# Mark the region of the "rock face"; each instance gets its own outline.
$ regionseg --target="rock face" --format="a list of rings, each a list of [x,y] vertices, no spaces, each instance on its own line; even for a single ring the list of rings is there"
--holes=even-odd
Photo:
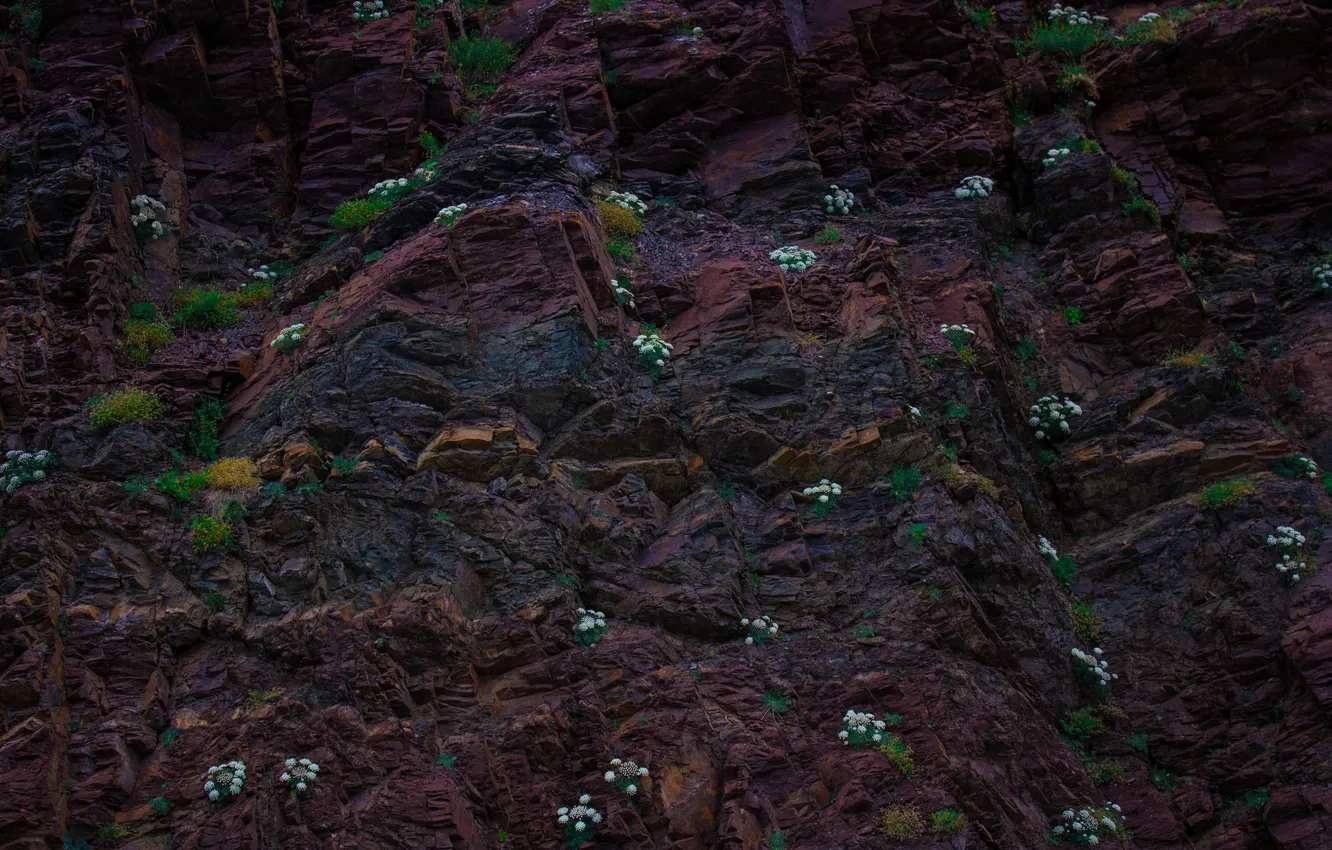
[[[1281,525],[1304,533],[1307,562],[1332,564],[1332,306],[1308,271],[1332,246],[1332,100],[1323,59],[1332,47],[1332,12],[1312,5],[1215,3],[1170,10],[1171,38],[1137,44],[1107,36],[1077,60],[1014,48],[1046,8],[1000,3],[989,20],[960,4],[874,0],[636,3],[595,17],[582,2],[385,2],[388,18],[358,23],[343,0],[10,3],[0,85],[0,432],[6,450],[51,449],[59,466],[0,499],[0,850],[48,848],[553,848],[569,844],[554,813],[586,793],[602,814],[595,845],[626,848],[1034,848],[1065,811],[1115,801],[1130,831],[1105,846],[1207,850],[1332,849],[1332,569],[1284,584],[1268,537]],[[252,267],[286,264],[272,294],[216,328],[175,326],[172,341],[136,363],[123,346],[131,306],[149,301],[171,315],[183,288],[240,289]],[[152,481],[172,469],[201,470],[194,413],[210,398],[227,402],[220,455],[254,460],[263,485],[174,497]],[[433,157],[432,171],[365,229],[333,233],[333,209]],[[158,394],[163,417],[94,431],[85,402],[131,383]],[[650,202],[633,258],[611,250],[594,201],[614,189]],[[492,93],[456,71],[463,34],[499,38],[519,55]],[[847,709],[900,716],[890,729],[910,750],[853,750],[837,738]],[[1037,440],[1029,406],[1048,393],[1080,403],[1065,440]],[[1079,686],[1070,649],[1099,646],[1117,676],[1106,695]],[[234,759],[250,772],[237,799],[210,804],[203,787],[207,767]],[[165,239],[137,241],[130,200],[141,192],[164,202]],[[601,777],[616,756],[650,769],[632,801]],[[278,781],[286,757],[316,760],[321,778],[298,797]],[[655,375],[631,345],[652,324],[675,348]],[[817,252],[812,269],[784,275],[767,255],[784,242]],[[890,839],[880,819],[895,805],[916,806],[927,827]],[[605,612],[610,631],[590,648],[575,642],[579,607]],[[202,552],[191,523],[226,516],[231,542]],[[857,194],[854,215],[826,216],[822,198],[832,183]],[[952,190],[972,173],[997,181],[991,197],[960,201]],[[777,620],[778,639],[746,646],[746,617]],[[1093,6],[1122,35],[1146,8]],[[843,489],[826,513],[802,491],[826,477]],[[269,343],[298,322],[306,337],[289,358]],[[948,808],[967,818],[958,832],[931,829],[929,816]],[[965,322],[976,334],[961,353],[938,330]],[[1242,496],[1220,507],[1202,497],[1238,478]],[[433,222],[440,207],[465,202],[469,211],[452,227]],[[1320,472],[1286,478],[1292,457],[1311,458]],[[1040,536],[1078,565],[1042,557]],[[1066,161],[1044,166],[1049,148],[1073,145]],[[426,130],[448,150],[427,154]]]

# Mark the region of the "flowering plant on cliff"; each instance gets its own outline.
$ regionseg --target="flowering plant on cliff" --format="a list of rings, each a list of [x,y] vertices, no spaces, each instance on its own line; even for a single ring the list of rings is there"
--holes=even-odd
[[[955,325],[940,324],[940,332],[953,346],[959,352],[966,348],[976,334],[967,324]]]
[[[1277,527],[1275,534],[1267,536],[1267,544],[1277,549],[1280,558],[1274,566],[1287,584],[1299,583],[1301,578],[1311,574],[1316,570],[1303,549],[1306,540],[1305,536],[1290,526]]]
[[[828,214],[845,215],[849,214],[856,201],[853,193],[848,190],[839,189],[835,184],[829,187],[831,193],[824,196],[825,209]]]
[[[367,194],[373,199],[381,201],[391,205],[414,189],[417,185],[414,180],[407,178],[393,178],[376,183]]]
[[[366,23],[389,17],[392,13],[385,9],[383,0],[356,0],[353,4],[353,20],[358,23]]]
[[[1273,472],[1286,478],[1316,480],[1318,473],[1318,465],[1308,457],[1298,456],[1293,458],[1284,458],[1277,461],[1273,466]]]
[[[220,765],[210,767],[207,772],[207,777],[204,783],[204,789],[210,801],[216,802],[240,795],[245,779],[245,764],[241,761],[233,761]]]
[[[1049,831],[1049,840],[1053,843],[1070,843],[1097,846],[1102,838],[1125,839],[1130,837],[1123,823],[1124,819],[1119,805],[1106,801],[1104,805],[1099,807],[1086,806],[1077,810],[1069,809],[1064,811],[1061,816],[1061,822]]]
[[[276,348],[284,355],[289,356],[304,343],[305,333],[305,326],[302,322],[285,328],[270,342],[270,347]]]
[[[994,186],[993,180],[982,176],[973,175],[962,179],[960,185],[955,191],[955,197],[962,199],[983,198],[987,197],[992,193]]]
[[[136,237],[140,243],[165,237],[165,226],[158,220],[158,214],[166,212],[166,207],[161,201],[145,194],[139,194],[131,202],[133,209],[131,221]]]
[[[447,227],[451,227],[466,213],[468,206],[465,202],[460,204],[444,207],[436,214],[435,223]]]
[[[604,612],[581,608],[577,608],[578,621],[575,625],[574,639],[576,644],[585,648],[590,647],[609,632]]]
[[[1072,431],[1068,419],[1082,414],[1082,409],[1074,402],[1066,398],[1061,401],[1055,396],[1044,396],[1029,408],[1029,425],[1036,429],[1035,438],[1053,441],[1066,436]]]
[[[1101,696],[1109,692],[1112,680],[1118,679],[1118,675],[1111,673],[1108,669],[1108,662],[1101,658],[1103,651],[1098,647],[1093,649],[1091,653],[1088,653],[1074,646],[1071,650],[1071,655],[1074,659],[1075,677],[1079,683],[1090,688]]]
[[[761,615],[751,620],[747,618],[741,620],[741,624],[748,628],[749,633],[745,640],[746,645],[763,644],[770,638],[775,637],[778,633],[778,626],[773,618]]]
[[[613,782],[628,796],[633,797],[637,795],[641,778],[649,776],[649,770],[645,767],[640,767],[635,761],[615,758],[610,761],[610,769],[605,772],[603,776],[606,782]]]
[[[1139,24],[1152,24],[1161,18],[1160,13],[1148,12],[1139,17]]]
[[[645,203],[635,194],[626,192],[610,192],[604,199],[606,203],[616,206],[640,216],[645,215],[647,211]]]
[[[824,478],[817,485],[804,488],[801,495],[814,500],[812,509],[816,515],[822,517],[827,515],[837,504],[842,493],[841,485]]]
[[[578,804],[572,807],[562,807],[556,810],[557,823],[561,826],[571,848],[576,848],[593,839],[595,826],[603,821],[601,813],[589,805],[591,797],[585,794],[579,797]]]
[[[6,461],[0,468],[0,486],[9,494],[13,494],[19,487],[44,480],[46,476],[45,470],[55,465],[55,457],[47,450],[30,453],[17,450],[12,450],[6,453]]]
[[[874,748],[882,744],[888,736],[886,731],[888,724],[885,720],[876,719],[874,714],[858,712],[849,708],[843,718],[843,730],[837,735],[843,744],[858,749]]]
[[[770,259],[777,263],[783,272],[795,274],[801,273],[813,266],[817,259],[816,255],[809,250],[791,246],[777,248],[769,254]]]
[[[1080,10],[1071,6],[1064,7],[1056,1],[1047,14],[1047,19],[1053,23],[1062,23],[1067,26],[1091,26],[1094,18],[1085,10]]]
[[[636,305],[633,293],[626,285],[622,285],[618,280],[611,280],[611,286],[612,292],[618,305],[623,306],[627,304],[631,309],[635,309]]]
[[[271,284],[278,279],[278,274],[269,270],[268,265],[261,265],[257,268],[252,267],[246,270],[251,279],[251,282],[259,284]]]
[[[1312,267],[1311,272],[1313,276],[1316,290],[1322,294],[1332,293],[1332,262],[1323,262]]]
[[[294,798],[307,789],[318,779],[319,765],[306,758],[287,758],[285,762],[285,771],[281,774],[280,779],[288,788]]]
[[[643,326],[643,332],[634,339],[632,344],[638,354],[639,360],[654,378],[660,375],[671,352],[673,345],[661,339],[655,327],[649,324]]]
[[[1067,148],[1052,148],[1048,150],[1046,155],[1042,162],[1043,167],[1049,169],[1057,166],[1069,159],[1072,155],[1071,149]]]

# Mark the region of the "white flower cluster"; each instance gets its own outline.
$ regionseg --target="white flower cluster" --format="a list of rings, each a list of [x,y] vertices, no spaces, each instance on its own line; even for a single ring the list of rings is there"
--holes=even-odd
[[[450,227],[454,224],[466,213],[468,206],[465,202],[459,204],[445,207],[440,210],[434,220],[436,224],[440,224],[446,227]]]
[[[1036,429],[1035,434],[1037,439],[1053,440],[1069,434],[1071,430],[1068,418],[1082,415],[1082,409],[1074,402],[1066,398],[1061,401],[1056,396],[1044,396],[1029,408],[1029,424]]]
[[[802,272],[813,266],[817,259],[816,255],[811,251],[801,248],[788,246],[779,248],[771,252],[769,256],[771,260],[777,262],[782,271],[797,274]]]
[[[353,20],[359,23],[366,23],[389,17],[391,13],[384,9],[384,0],[356,0],[353,4]]]
[[[627,286],[621,285],[618,280],[611,280],[611,286],[612,292],[618,304],[622,306],[626,304],[632,309],[636,309],[636,305],[633,293]]]
[[[987,197],[993,192],[994,182],[990,178],[974,175],[962,179],[960,185],[955,191],[955,197],[960,199],[983,198]]]
[[[959,351],[967,345],[976,334],[967,324],[952,324],[954,325],[940,324],[940,333]]]
[[[1068,148],[1052,148],[1048,150],[1046,155],[1042,162],[1043,167],[1048,169],[1060,165],[1072,156],[1072,151]]]
[[[210,801],[216,801],[233,796],[239,796],[243,787],[245,776],[245,764],[241,761],[232,761],[222,765],[213,766],[208,769],[204,788]]]
[[[139,194],[131,201],[134,211],[131,217],[131,223],[137,236],[143,241],[161,238],[165,235],[165,228],[158,219],[158,213],[163,213],[167,210],[163,202],[145,194]]]
[[[640,334],[633,341],[632,345],[638,353],[639,359],[642,363],[654,372],[665,367],[665,361],[670,355],[673,345],[660,339],[656,332],[653,331],[647,334]]]
[[[589,647],[595,643],[608,632],[608,628],[605,613],[589,609],[577,608],[576,613],[579,619],[575,626],[575,642],[584,647]]]
[[[6,462],[0,466],[0,485],[8,494],[12,494],[23,485],[44,480],[46,476],[45,469],[55,465],[55,460],[48,450],[41,450],[35,453],[30,453],[17,450],[12,450],[6,453]]]
[[[1118,680],[1118,675],[1111,673],[1108,669],[1108,662],[1102,658],[1103,651],[1098,647],[1094,648],[1090,654],[1078,648],[1074,647],[1071,651],[1080,681],[1093,687],[1099,692],[1109,691],[1111,680]]]
[[[1304,576],[1313,572],[1302,549],[1306,541],[1305,536],[1292,527],[1283,526],[1276,528],[1276,534],[1267,536],[1267,544],[1277,548],[1281,558],[1274,566],[1288,584],[1297,583]]]
[[[1040,554],[1048,561],[1052,563],[1058,559],[1058,553],[1054,546],[1044,536],[1039,536],[1038,541]]]
[[[775,637],[778,633],[778,626],[773,618],[761,615],[751,620],[747,618],[741,620],[742,625],[748,627],[749,634],[745,639],[746,645],[762,644],[771,637]]]
[[[1123,823],[1124,819],[1119,805],[1106,801],[1103,807],[1084,807],[1076,811],[1069,809],[1064,811],[1061,816],[1064,822],[1050,829],[1050,841],[1057,843],[1072,843],[1088,845],[1099,845],[1101,836],[1123,838],[1128,836]]]
[[[1153,12],[1149,12],[1144,14],[1140,17],[1138,22],[1141,24],[1149,24],[1153,23],[1161,18],[1160,14]]]
[[[1085,10],[1080,10],[1071,6],[1061,6],[1057,1],[1048,12],[1048,20],[1054,23],[1062,23],[1068,26],[1089,26],[1093,24],[1103,25],[1109,22],[1109,18],[1102,16],[1092,16]]]
[[[280,781],[287,785],[293,796],[305,791],[318,777],[319,765],[306,758],[287,758],[285,762],[286,771],[281,774]]]
[[[304,342],[305,328],[304,323],[297,323],[282,330],[270,343],[270,347],[276,347],[284,354],[289,355]]]
[[[843,717],[843,730],[837,735],[843,744],[860,750],[868,746],[877,746],[884,742],[887,725],[885,721],[876,719],[872,713],[862,713],[849,709]]]
[[[824,478],[817,485],[804,488],[802,492],[803,496],[814,499],[813,509],[818,516],[824,516],[835,507],[842,493],[841,485]]]
[[[631,797],[637,795],[640,778],[649,776],[649,770],[645,767],[641,767],[634,761],[615,758],[610,761],[611,769],[604,773],[605,782],[614,782],[626,794]]]
[[[605,199],[607,203],[618,206],[624,209],[641,216],[645,214],[647,210],[645,203],[636,195],[632,193],[622,192],[610,192]]]
[[[1297,470],[1298,475],[1311,480],[1317,479],[1318,469],[1317,463],[1309,458],[1300,456],[1294,458],[1288,463]]]
[[[1332,292],[1332,263],[1322,263],[1312,267],[1311,271],[1314,278],[1317,290],[1324,293]]]
[[[849,213],[856,202],[854,194],[848,190],[839,189],[835,184],[829,187],[831,193],[824,196],[824,200],[826,212],[830,214],[845,215]]]
[[[257,268],[250,267],[247,271],[253,282],[261,284],[270,284],[277,280],[278,276],[276,272],[270,272],[268,265],[262,265]]]
[[[396,197],[407,191],[411,188],[411,181],[406,178],[391,178],[376,184],[369,190],[369,195],[392,198]]]
[[[435,175],[434,159],[413,170],[413,179],[419,183],[424,183],[430,181]]]
[[[564,832],[574,846],[591,839],[596,824],[600,824],[603,819],[601,813],[589,805],[591,799],[590,795],[584,794],[579,797],[578,805],[571,807],[561,807],[556,810],[557,821],[564,828]]]

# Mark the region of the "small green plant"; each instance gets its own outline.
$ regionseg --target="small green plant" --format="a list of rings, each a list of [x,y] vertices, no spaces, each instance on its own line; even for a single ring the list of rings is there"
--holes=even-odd
[[[341,202],[329,219],[330,226],[338,230],[347,231],[360,230],[373,224],[391,205],[388,198],[380,196],[367,196],[369,197],[351,199]]]
[[[187,438],[187,444],[191,452],[201,459],[209,461],[217,460],[220,445],[219,432],[221,423],[225,414],[225,403],[214,399],[201,398],[196,405]]]
[[[714,484],[714,489],[718,496],[725,501],[729,501],[734,498],[736,491],[735,485],[730,477],[720,480]]]
[[[894,735],[889,735],[886,739],[878,748],[878,752],[886,757],[889,762],[904,775],[909,776],[914,775],[915,769],[912,749],[901,737]]]
[[[127,838],[133,834],[128,828],[121,824],[113,824],[104,824],[99,831],[99,836],[109,840],[117,840]]]
[[[87,840],[66,834],[62,844],[62,850],[89,850],[90,846]]]
[[[595,16],[611,13],[619,10],[629,2],[629,0],[590,0],[589,7],[590,13]]]
[[[285,495],[286,491],[285,486],[280,480],[266,483],[262,486],[260,491],[263,498],[271,502],[281,498]]]
[[[30,39],[36,40],[40,36],[43,18],[42,0],[20,0],[10,6],[10,31],[14,34],[21,34]]]
[[[380,259],[384,256],[385,252],[381,250],[379,251],[375,251],[365,255],[363,259],[365,263],[370,264]]]
[[[964,420],[969,414],[969,408],[964,404],[955,400],[950,400],[947,404],[943,415],[945,419],[956,421]]]
[[[284,693],[284,689],[280,688],[275,688],[267,691],[257,689],[249,691],[249,708],[252,710],[257,710],[262,708],[267,705],[274,704],[280,701]]]
[[[1131,216],[1140,213],[1146,216],[1155,225],[1160,225],[1160,213],[1155,203],[1149,199],[1138,195],[1122,205],[1126,214]]]
[[[241,523],[246,512],[244,505],[239,500],[231,499],[224,502],[221,517],[223,522],[233,527]]]
[[[470,98],[477,99],[487,97],[495,90],[498,80],[517,58],[512,47],[502,39],[465,36],[453,41],[449,47],[449,62],[468,91]]]
[[[132,362],[138,365],[146,364],[153,353],[169,344],[174,338],[170,328],[164,321],[143,321],[131,319],[124,324],[125,342],[125,349]]]
[[[1304,390],[1294,385],[1288,385],[1284,390],[1284,395],[1287,400],[1295,405],[1301,402],[1304,396]]]
[[[1015,353],[1019,360],[1025,363],[1034,359],[1038,352],[1037,343],[1029,336],[1023,336],[1015,348]]]
[[[1034,51],[1046,56],[1062,55],[1077,58],[1089,51],[1098,40],[1099,35],[1095,28],[1088,26],[1071,26],[1061,21],[1038,22],[1028,33],[1027,42]]]
[[[150,799],[149,804],[151,809],[155,816],[160,817],[166,817],[174,806],[172,802],[167,800],[164,794]]]
[[[422,149],[428,161],[434,161],[444,154],[447,150],[447,143],[440,143],[430,131],[425,131],[421,133],[419,141]]]
[[[222,519],[206,515],[201,515],[194,518],[191,524],[193,545],[196,551],[202,554],[212,552],[222,548],[231,543],[233,536],[232,528]]]
[[[956,834],[961,832],[966,828],[968,821],[965,815],[954,810],[944,809],[932,813],[931,818],[932,832],[942,832],[950,834]]]
[[[1066,736],[1077,741],[1084,742],[1093,737],[1104,734],[1106,730],[1104,723],[1097,709],[1093,707],[1083,707],[1067,713],[1060,721],[1060,726]]]
[[[133,422],[151,421],[161,418],[163,411],[161,402],[156,394],[134,386],[130,386],[110,393],[96,396],[87,403],[90,424],[94,430],[102,430]]]
[[[1234,507],[1241,503],[1256,492],[1256,485],[1247,478],[1238,478],[1212,484],[1200,492],[1194,501],[1198,506],[1215,510]]]
[[[852,628],[851,632],[853,637],[859,640],[874,638],[876,634],[875,630],[867,624],[858,624]]]
[[[791,698],[783,695],[779,692],[770,690],[766,690],[762,696],[762,701],[765,708],[775,714],[781,714],[788,710]]]
[[[787,850],[787,836],[779,829],[774,828],[769,836],[768,843],[768,850]]]
[[[215,613],[222,611],[225,607],[226,603],[226,597],[220,593],[214,592],[210,592],[205,596],[203,600],[206,607],[210,612]]]
[[[615,260],[626,265],[633,265],[635,260],[635,246],[632,238],[623,234],[610,234],[605,244],[608,254]]]
[[[920,470],[913,465],[894,467],[887,476],[887,482],[890,493],[895,500],[901,502],[909,502],[923,480],[923,476]]]
[[[177,514],[180,507],[192,500],[196,495],[208,486],[207,474],[203,472],[187,472],[177,469],[171,469],[152,481],[152,488],[157,491],[174,499],[177,504]]]
[[[203,329],[224,329],[240,322],[240,315],[236,308],[235,299],[229,294],[212,287],[194,287],[189,289],[177,290],[172,299],[176,309],[171,321],[186,330],[192,327]]]
[[[456,763],[456,757],[448,753],[439,753],[435,761],[435,765],[451,771],[455,769]]]
[[[839,244],[844,240],[839,230],[829,225],[827,226],[814,237],[817,244],[824,245]]]
[[[1270,797],[1270,786],[1266,785],[1252,790],[1248,792],[1244,795],[1244,803],[1247,808],[1254,809],[1260,809],[1267,805]]]
[[[1213,358],[1203,350],[1185,351],[1170,351],[1162,362],[1164,366],[1179,368],[1201,368],[1213,365]]]
[[[963,0],[955,0],[954,4],[957,10],[971,21],[972,25],[978,30],[982,31],[987,30],[993,26],[997,14],[994,9],[973,6]]]
[[[927,536],[927,524],[918,522],[910,525],[906,533],[909,540],[913,546],[921,547]]]
[[[330,462],[331,468],[343,476],[348,475],[354,471],[359,464],[358,460],[340,455],[335,455]]]
[[[915,838],[925,830],[925,821],[919,810],[915,806],[908,804],[895,804],[886,808],[881,815],[881,824],[883,833],[887,838],[895,840],[906,840]]]
[[[1149,742],[1147,732],[1140,730],[1136,730],[1127,738],[1127,742],[1131,748],[1143,754],[1147,754],[1149,747]]]
[[[1164,791],[1173,790],[1176,786],[1176,775],[1164,769],[1154,768],[1149,771],[1150,782],[1159,790]]]
[[[1063,315],[1067,324],[1071,327],[1075,327],[1079,326],[1085,316],[1084,311],[1076,307],[1070,306],[1063,309]]]
[[[159,737],[159,744],[163,747],[169,749],[174,742],[178,739],[181,733],[177,728],[169,728],[161,733]]]
[[[1070,613],[1075,633],[1093,642],[1099,641],[1101,633],[1101,622],[1089,603],[1075,601],[1070,604]]]
[[[1176,262],[1186,271],[1191,270],[1192,266],[1190,259],[1186,253],[1176,253]]]

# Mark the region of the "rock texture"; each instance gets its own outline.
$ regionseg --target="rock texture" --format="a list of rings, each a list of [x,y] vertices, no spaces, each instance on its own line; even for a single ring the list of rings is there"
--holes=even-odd
[[[1332,242],[1332,95],[1326,69],[1332,12],[1299,2],[1208,4],[1163,43],[1098,46],[1082,60],[1095,86],[1060,88],[1061,61],[1018,53],[1012,42],[1046,7],[1003,2],[986,30],[950,3],[919,0],[641,0],[599,17],[577,0],[440,3],[387,0],[390,18],[358,25],[342,0],[46,0],[35,33],[10,3],[0,89],[0,422],[5,449],[51,449],[60,461],[48,479],[3,497],[0,575],[0,850],[93,846],[124,848],[554,848],[566,843],[553,813],[586,792],[605,815],[595,845],[682,850],[789,848],[1038,848],[1064,808],[1115,800],[1133,833],[1119,848],[1327,850],[1332,836],[1332,569],[1285,587],[1264,541],[1278,524],[1301,529],[1317,562],[1332,563],[1325,484],[1272,475],[1273,462],[1299,454],[1332,469],[1332,302],[1316,294],[1308,268]],[[229,402],[222,454],[255,459],[267,489],[245,493],[234,546],[199,555],[184,523],[227,498],[212,490],[187,506],[122,484],[181,464],[193,409],[208,397]],[[226,330],[186,330],[142,366],[120,345],[129,305],[196,285],[238,288],[249,265],[293,259],[271,302]],[[335,206],[417,166],[425,130],[449,142],[433,177],[361,232],[331,234]],[[483,30],[521,52],[492,95],[481,101],[448,63],[458,37]],[[654,199],[632,263],[609,255],[593,198],[615,188]],[[915,771],[837,741],[846,709],[898,715]],[[1090,606],[1117,682],[1100,702],[1073,681],[1074,603]],[[92,395],[132,383],[159,393],[166,417],[96,433],[83,406]],[[894,803],[966,814],[965,830],[890,841],[878,819]],[[1085,412],[1055,450],[1034,438],[1026,409],[1043,392],[1076,397]],[[206,768],[235,758],[250,768],[239,799],[211,805],[201,788]],[[166,203],[167,238],[138,245],[128,201],[142,191]],[[660,378],[647,376],[629,343],[650,322],[676,347]],[[600,777],[616,755],[651,769],[633,806]],[[277,782],[283,759],[304,755],[323,766],[317,787],[295,799]],[[1247,475],[1254,495],[1222,511],[1197,506],[1203,487]],[[1099,704],[1106,729],[1079,746],[1061,734],[1066,713]],[[813,270],[785,277],[766,256],[782,240],[817,251]],[[573,641],[578,606],[607,612],[610,633],[588,650]],[[856,192],[865,212],[832,221],[820,201],[830,183]],[[820,518],[800,491],[825,476],[844,486],[840,504]],[[1037,551],[1042,535],[1080,565],[1066,589]],[[1040,163],[1053,144],[1082,136],[1100,145],[1051,170]],[[775,616],[781,639],[746,647],[742,617]],[[960,202],[952,189],[970,173],[996,179],[993,197]],[[965,322],[978,334],[962,363],[937,326]],[[267,344],[295,321],[311,330],[291,359]],[[465,201],[470,212],[451,229],[431,223],[439,207]],[[912,465],[926,474],[914,494],[893,486],[890,473]],[[1128,25],[1149,7],[1094,5],[1092,10]],[[1135,192],[1155,203],[1161,221],[1124,211]],[[637,309],[618,306],[611,280],[631,281]],[[1161,365],[1178,351],[1209,351],[1201,365]],[[814,243],[828,224],[844,241]]]

